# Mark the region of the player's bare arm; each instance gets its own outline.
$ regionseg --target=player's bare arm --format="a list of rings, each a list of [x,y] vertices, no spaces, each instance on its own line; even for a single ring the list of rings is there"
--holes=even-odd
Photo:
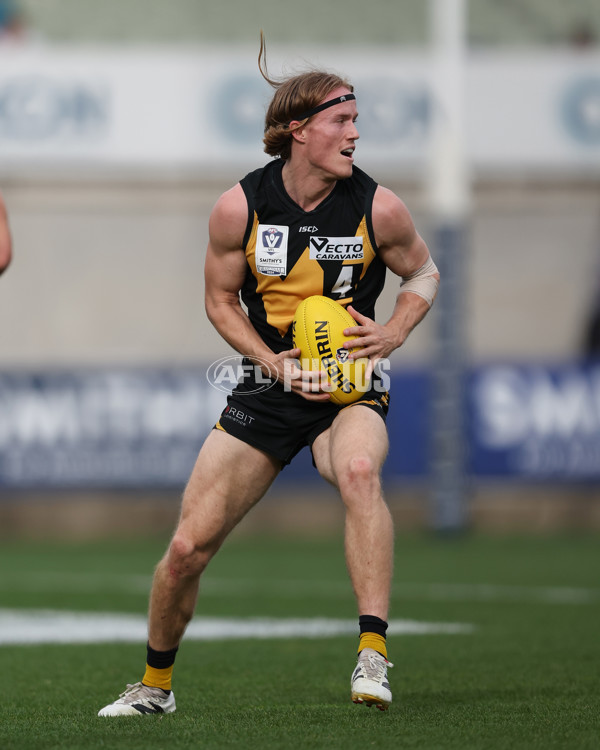
[[[402,345],[412,330],[424,317],[430,308],[436,293],[440,275],[431,260],[427,246],[416,230],[409,212],[404,204],[392,191],[378,186],[373,203],[373,224],[380,257],[388,268],[405,282],[406,288],[398,296],[392,315],[386,324],[381,325],[361,314],[349,305],[348,310],[360,325],[355,328],[346,329],[346,335],[357,335],[357,340],[347,342],[346,348],[359,345],[363,348],[350,357],[368,356],[372,361],[387,357],[396,349]]]
[[[239,353],[254,360],[260,367],[265,360],[272,369],[264,374],[271,377],[275,375],[280,382],[287,382],[292,391],[298,393],[308,400],[326,401],[329,394],[321,392],[321,387],[326,381],[326,373],[302,371],[294,362],[301,350],[293,349],[276,354],[264,342],[252,325],[240,302],[240,292],[246,275],[246,262],[243,241],[248,215],[247,203],[242,187],[238,184],[222,195],[213,209],[209,222],[209,240],[205,262],[205,306],[208,318],[222,337]]]
[[[8,222],[8,218],[6,208],[2,197],[0,194],[0,275],[7,268],[10,263],[12,256],[12,242]]]

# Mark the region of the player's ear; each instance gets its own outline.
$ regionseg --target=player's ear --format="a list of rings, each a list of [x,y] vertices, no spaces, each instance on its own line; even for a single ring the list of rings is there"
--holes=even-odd
[[[290,124],[290,131],[293,138],[297,141],[301,143],[305,141],[306,136],[304,130],[304,125],[302,125],[297,121],[292,121]]]

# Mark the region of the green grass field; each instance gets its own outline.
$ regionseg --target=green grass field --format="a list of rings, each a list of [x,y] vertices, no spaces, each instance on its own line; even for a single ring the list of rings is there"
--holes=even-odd
[[[112,748],[279,748],[283,749],[444,748],[574,748],[600,748],[600,538],[592,536],[542,538],[482,537],[442,540],[418,535],[398,538],[391,619],[471,624],[473,631],[459,634],[396,635],[389,638],[394,705],[385,713],[349,702],[349,680],[355,659],[356,635],[306,639],[184,640],[177,660],[174,683],[178,712],[162,717],[99,719],[96,712],[142,675],[145,643],[0,645],[2,708],[0,715],[0,748]],[[341,540],[237,536],[227,543],[206,575],[197,616],[354,619],[354,600],[345,574]],[[53,610],[145,614],[151,570],[165,547],[165,540],[78,544],[3,542],[0,548],[0,610]]]

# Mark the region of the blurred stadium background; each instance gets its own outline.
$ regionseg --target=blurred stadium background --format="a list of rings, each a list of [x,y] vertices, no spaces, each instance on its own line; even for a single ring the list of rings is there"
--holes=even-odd
[[[0,286],[0,536],[80,536],[170,530],[196,452],[224,400],[205,380],[207,365],[231,353],[204,318],[202,270],[209,212],[219,193],[266,159],[261,149],[262,117],[269,94],[256,69],[259,29],[266,31],[272,73],[291,71],[309,62],[345,72],[356,84],[361,114],[358,164],[401,195],[439,260],[428,179],[432,128],[436,110],[427,3],[420,0],[315,2],[160,0],[5,0],[0,6],[0,187],[10,214],[15,257]],[[458,454],[465,525],[477,528],[540,531],[600,528],[600,368],[595,363],[594,320],[600,301],[600,4],[591,0],[477,0],[468,4],[464,123],[471,193],[465,218],[467,239],[449,323],[459,339],[465,389],[462,417],[454,427],[465,451]],[[435,427],[430,405],[441,335],[448,321],[438,305],[393,360],[392,443],[386,470],[388,497],[400,529],[436,526],[436,500],[431,498]],[[338,529],[342,512],[333,494],[319,482],[307,455],[286,472],[243,528]],[[378,315],[390,309],[397,287],[390,279]]]

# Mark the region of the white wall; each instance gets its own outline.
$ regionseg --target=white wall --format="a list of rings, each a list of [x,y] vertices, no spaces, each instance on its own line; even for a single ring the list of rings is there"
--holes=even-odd
[[[10,182],[4,190],[11,216],[15,248],[14,263],[0,279],[0,366],[193,362],[224,356],[228,350],[206,321],[203,305],[203,266],[209,208],[228,183],[145,182],[138,184],[51,184]],[[509,184],[480,186],[475,193],[466,302],[470,346],[474,359],[517,358],[559,359],[577,354],[588,305],[600,286],[600,184],[576,185]],[[398,364],[426,360],[436,325],[435,309],[396,356]],[[412,184],[388,183],[403,196],[425,238],[429,232],[422,192]],[[382,318],[391,308],[397,289],[397,281],[390,279],[377,310]]]
[[[24,169],[68,169],[87,174],[91,170],[181,170],[194,175],[253,168],[262,154],[261,142],[265,108],[271,93],[256,69],[255,51],[224,47],[186,52],[163,50],[95,50],[35,47],[0,48],[0,177]],[[600,54],[566,53],[471,54],[466,62],[466,125],[467,155],[476,174],[487,176],[530,173],[598,176],[600,172]],[[346,48],[334,51],[325,49],[303,51],[313,65],[331,68],[348,76],[356,86],[360,116],[360,157],[363,165],[393,179],[400,173],[418,175],[426,163],[434,117],[445,117],[433,95],[431,61],[426,54]],[[274,49],[269,59],[272,72],[295,58],[289,50]]]
[[[228,350],[204,318],[202,273],[209,211],[220,192],[265,160],[260,143],[264,105],[269,93],[256,71],[255,51],[216,49],[211,53],[57,49],[34,47],[0,50],[0,187],[8,204],[15,243],[14,264],[0,280],[0,366],[193,362],[216,358]],[[465,294],[473,358],[562,358],[577,355],[588,306],[600,287],[600,62],[597,55],[471,56],[468,79],[468,147],[475,178],[469,270]],[[403,196],[425,237],[428,232],[428,214],[422,187],[432,113],[428,63],[424,56],[362,51],[306,53],[307,58],[347,73],[356,83],[360,113],[357,163]],[[400,364],[427,359],[436,324],[435,309],[396,357]],[[398,284],[391,280],[378,307],[382,318],[391,307]],[[277,71],[290,50],[273,49],[270,69]]]

